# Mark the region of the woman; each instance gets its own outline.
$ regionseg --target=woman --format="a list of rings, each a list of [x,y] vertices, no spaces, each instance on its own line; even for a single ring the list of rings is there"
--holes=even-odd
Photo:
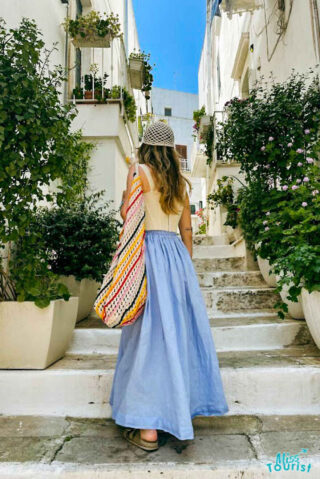
[[[143,314],[132,324],[122,328],[119,350],[110,398],[112,417],[118,425],[126,426],[124,437],[132,444],[149,451],[158,449],[157,429],[168,432],[182,440],[195,438],[191,419],[196,415],[213,416],[225,414],[228,410],[223,390],[217,357],[204,301],[192,261],[192,233],[190,207],[186,184],[191,187],[190,181],[181,174],[179,156],[174,147],[174,135],[172,129],[163,122],[156,122],[146,130],[142,144],[139,149],[139,173],[141,177],[145,204],[145,253],[147,284],[147,299]],[[131,166],[128,173],[127,186],[120,215],[125,219],[129,193],[135,166]],[[176,233],[179,226],[181,238]]]

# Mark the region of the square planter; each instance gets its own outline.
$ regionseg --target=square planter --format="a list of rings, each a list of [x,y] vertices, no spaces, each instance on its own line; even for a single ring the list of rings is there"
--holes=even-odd
[[[91,312],[93,308],[94,301],[98,293],[99,283],[93,280],[89,279],[82,279],[81,281],[77,281],[74,276],[70,275],[71,276],[61,276],[60,278],[61,282],[67,286],[72,296],[77,296],[79,299],[79,301],[76,321],[78,322],[86,318]]]
[[[71,297],[68,302],[62,299],[52,300],[47,308],[40,309],[32,301],[18,302],[0,302],[0,369],[44,369],[64,356],[71,340],[76,320],[78,305],[78,297]]]
[[[200,121],[199,134],[198,133],[200,143],[204,143],[206,142],[205,137],[209,129],[210,125],[211,119],[209,115],[206,115],[202,117]]]
[[[144,81],[144,64],[143,60],[131,58],[129,60],[129,70],[131,85],[133,89],[141,89],[143,85]]]
[[[108,34],[104,37],[100,37],[97,35],[93,35],[89,37],[84,38],[79,35],[78,35],[72,39],[72,42],[76,48],[110,48],[111,44],[111,42],[113,38],[111,34]]]

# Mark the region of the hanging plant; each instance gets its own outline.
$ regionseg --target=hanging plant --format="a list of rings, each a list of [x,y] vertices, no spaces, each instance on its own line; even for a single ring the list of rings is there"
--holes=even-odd
[[[109,96],[109,98],[114,99],[123,99],[125,111],[127,117],[130,122],[134,122],[136,119],[136,112],[137,108],[134,97],[128,91],[125,87],[118,86],[114,86],[111,90]],[[122,91],[122,96],[121,94]]]
[[[73,39],[74,46],[83,47],[106,47],[110,46],[110,42],[113,38],[121,36],[121,25],[119,19],[119,15],[111,13],[108,16],[105,11],[102,16],[98,11],[92,10],[87,15],[81,16],[75,19],[66,18],[62,24],[66,32],[68,32]]]
[[[205,106],[202,106],[202,108],[193,112],[193,119],[195,122],[193,126],[194,132],[193,137],[196,138],[198,134],[200,127],[200,122],[202,117],[206,115]]]
[[[131,65],[132,61],[140,61],[142,65],[142,78],[141,87],[139,87],[145,94],[145,96],[148,100],[150,97],[149,92],[151,91],[154,78],[152,73],[151,73],[154,66],[150,64],[150,54],[148,54],[143,51],[133,51],[129,57],[129,64]]]

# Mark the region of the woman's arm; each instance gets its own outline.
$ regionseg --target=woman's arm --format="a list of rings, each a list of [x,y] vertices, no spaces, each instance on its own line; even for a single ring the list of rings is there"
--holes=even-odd
[[[133,174],[135,169],[135,164],[131,165],[128,171],[127,179],[126,190],[123,191],[123,197],[122,199],[123,203],[120,210],[120,214],[124,222],[126,218],[126,212],[128,207],[130,191],[133,178]]]
[[[192,229],[192,225],[190,207],[189,196],[186,192],[185,204],[178,224],[182,240],[189,252],[191,258],[192,258],[193,250]]]

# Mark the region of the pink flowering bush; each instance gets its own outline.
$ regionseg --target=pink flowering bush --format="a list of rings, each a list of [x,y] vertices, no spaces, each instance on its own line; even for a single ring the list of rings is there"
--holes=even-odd
[[[320,177],[319,162],[320,140],[320,83],[317,75],[310,79],[311,72],[305,75],[293,73],[285,83],[262,83],[250,92],[249,98],[241,102],[236,98],[231,100],[226,107],[226,121],[219,125],[217,146],[218,154],[226,160],[239,162],[246,181],[246,187],[241,189],[238,196],[239,213],[238,219],[244,233],[247,245],[254,253],[269,260],[274,272],[280,274],[279,291],[285,283],[294,283],[289,292],[291,300],[296,300],[303,284],[309,291],[320,290]],[[281,316],[287,306],[278,304],[282,309]],[[259,249],[254,249],[259,242]]]

